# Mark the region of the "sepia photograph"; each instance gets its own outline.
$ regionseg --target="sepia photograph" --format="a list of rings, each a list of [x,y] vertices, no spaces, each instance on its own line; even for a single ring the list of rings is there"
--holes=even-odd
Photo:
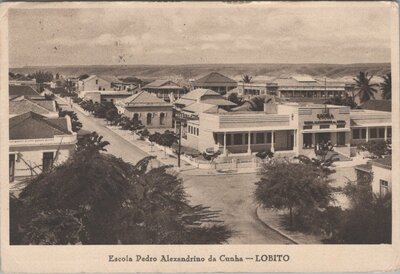
[[[399,8],[388,2],[356,4],[340,3],[299,5],[255,2],[239,3],[208,2],[154,3],[139,3],[34,4],[23,3],[8,6],[3,31],[7,40],[7,63],[2,62],[2,67],[8,74],[2,83],[1,93],[7,105],[1,117],[8,137],[2,157],[8,153],[8,183],[3,182],[2,192],[7,191],[7,242],[10,247],[34,246],[153,245],[171,248],[184,245],[229,246],[281,246],[281,253],[253,254],[247,257],[239,255],[217,255],[219,262],[259,261],[287,262],[292,259],[281,245],[326,246],[371,245],[392,247],[393,237],[392,185],[398,184],[392,173],[392,164],[399,165],[392,153],[392,140],[398,140],[398,117],[393,121],[392,111],[398,111],[398,102],[392,102],[392,89],[398,98],[398,75],[394,73],[397,89],[392,87],[392,73],[399,60],[393,60],[393,12]],[[153,256],[135,251],[131,254],[109,252],[106,262],[152,261],[165,262],[203,262],[212,259],[194,254]]]

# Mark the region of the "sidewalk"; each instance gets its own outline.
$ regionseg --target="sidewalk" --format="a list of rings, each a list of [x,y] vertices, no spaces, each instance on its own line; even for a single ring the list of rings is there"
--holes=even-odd
[[[298,244],[322,244],[323,237],[320,237],[316,235],[310,234],[305,234],[300,232],[292,231],[287,230],[284,226],[281,221],[284,215],[284,211],[278,211],[270,209],[265,209],[259,206],[256,210],[256,214],[260,221],[269,227],[285,237]]]

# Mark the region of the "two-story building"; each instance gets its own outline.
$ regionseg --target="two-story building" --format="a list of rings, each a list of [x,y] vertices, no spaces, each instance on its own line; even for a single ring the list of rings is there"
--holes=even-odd
[[[142,90],[140,92],[122,100],[117,101],[115,105],[117,108],[119,113],[131,119],[139,121],[148,128],[172,128],[173,113],[172,109],[172,105],[159,98],[154,95]]]
[[[354,84],[335,81],[318,80],[308,76],[293,76],[285,78],[281,77],[266,81],[258,81],[247,83],[240,82],[238,85],[238,94],[244,98],[250,98],[253,96],[265,95],[270,94],[274,94],[281,98],[289,98],[293,99],[300,98],[327,98],[337,96],[344,96],[350,94],[354,89]]]
[[[154,94],[159,98],[164,100],[165,101],[170,102],[174,101],[179,98],[183,95],[185,94],[185,89],[174,82],[170,80],[156,80],[144,86],[143,90],[149,91],[147,92]]]
[[[77,135],[72,130],[70,117],[67,116],[62,118],[56,117],[46,117],[33,112],[27,112],[9,119],[9,178],[11,182],[38,175],[43,172],[47,172],[54,166],[67,160],[74,151],[77,140]]]
[[[87,91],[92,91],[109,90],[113,90],[113,83],[111,80],[104,78],[106,77],[101,77],[96,75],[92,75],[84,79],[78,81],[78,96],[83,97],[84,92]]]

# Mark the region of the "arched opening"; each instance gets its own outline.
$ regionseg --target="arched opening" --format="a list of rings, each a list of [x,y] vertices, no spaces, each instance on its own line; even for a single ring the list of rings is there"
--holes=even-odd
[[[160,113],[160,125],[164,125],[165,121],[165,113]]]
[[[147,113],[147,117],[146,121],[147,125],[151,125],[152,121],[152,113]]]

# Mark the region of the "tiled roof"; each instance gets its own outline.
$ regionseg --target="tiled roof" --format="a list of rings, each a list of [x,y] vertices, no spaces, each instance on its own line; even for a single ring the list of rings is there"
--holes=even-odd
[[[9,114],[12,115],[17,115],[32,111],[33,112],[46,116],[52,113],[56,113],[55,105],[54,101],[50,100],[40,100],[36,101],[25,98],[21,99],[23,100],[11,100],[9,103]]]
[[[392,158],[391,156],[387,156],[387,157],[376,159],[375,159],[371,161],[372,165],[373,165],[389,169],[391,169],[392,165]]]
[[[193,84],[195,86],[206,86],[212,84],[217,84],[233,86],[237,84],[237,82],[236,81],[221,74],[217,72],[213,72],[201,78],[194,81]]]
[[[182,109],[185,111],[186,111],[198,114],[205,111],[209,110],[211,108],[217,107],[214,105],[208,104],[200,102],[196,102]]]
[[[236,104],[228,100],[221,98],[208,98],[200,102],[205,103],[220,106],[236,106]]]
[[[38,96],[40,95],[35,89],[30,86],[24,85],[9,85],[9,96],[12,97],[23,96],[21,95],[28,96]]]
[[[391,100],[370,100],[366,102],[361,106],[363,109],[372,110],[382,111],[391,112]]]
[[[201,97],[205,95],[218,96],[220,97],[220,94],[216,92],[209,89],[205,89],[200,88],[196,89],[195,89],[182,96],[181,98],[186,99],[193,100],[197,100],[201,98]]]
[[[129,97],[121,101],[126,106],[133,106],[137,104],[144,105],[170,105],[163,100],[153,95],[146,91],[142,91]]]
[[[166,84],[169,88],[174,89],[178,89],[182,88],[177,84],[172,81],[168,80],[156,80],[152,82],[143,87],[144,88],[155,88],[166,87]]]
[[[9,136],[10,140],[25,139],[33,139],[52,138],[56,135],[68,135],[72,134],[68,128],[68,123],[66,117],[58,118],[47,118],[41,115],[37,114],[33,112],[28,112],[23,114],[10,118],[9,123]]]

